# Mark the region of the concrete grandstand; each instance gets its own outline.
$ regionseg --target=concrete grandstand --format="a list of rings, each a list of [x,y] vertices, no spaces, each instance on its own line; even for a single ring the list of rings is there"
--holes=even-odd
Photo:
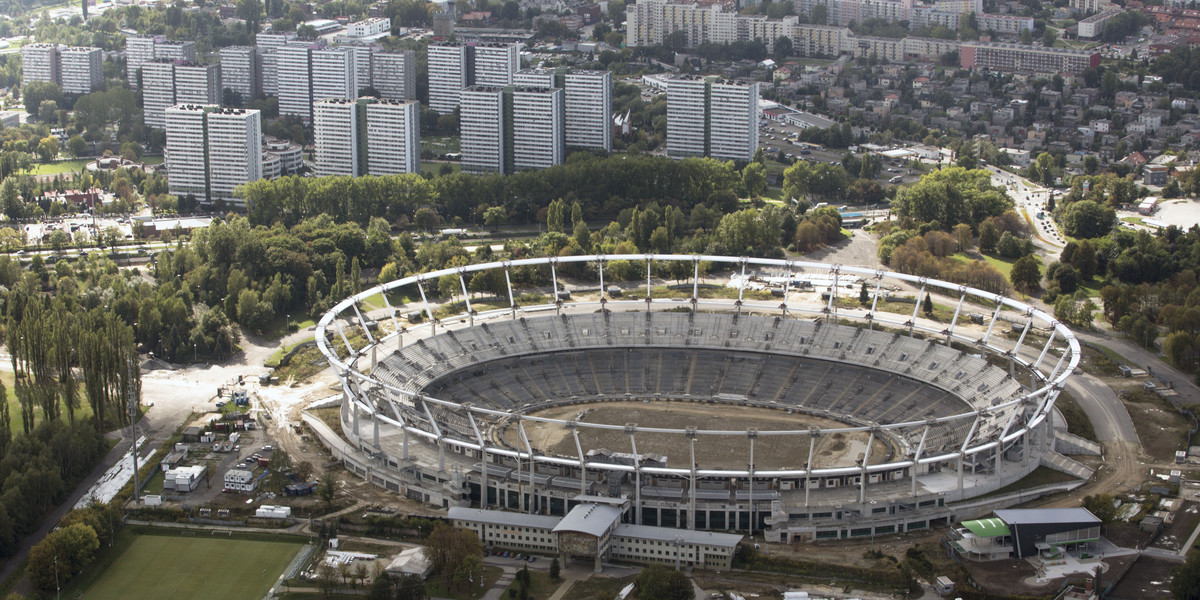
[[[1019,481],[1047,460],[1061,461],[1049,421],[1055,399],[1079,360],[1079,347],[1071,331],[1034,307],[988,292],[907,275],[819,263],[709,256],[641,256],[648,275],[668,262],[694,269],[690,298],[655,298],[648,278],[641,300],[613,294],[603,280],[607,256],[560,257],[474,265],[401,279],[346,299],[324,316],[317,327],[317,342],[342,381],[341,432],[316,428],[349,468],[380,486],[441,507],[480,507],[561,516],[590,497],[628,498],[624,522],[638,525],[761,533],[769,540],[826,539],[893,533],[978,516],[1014,502],[1008,495],[979,498]],[[698,294],[702,267],[725,264],[741,271],[741,280],[774,282],[771,300],[750,300],[739,286],[736,299],[707,299]],[[882,311],[888,289],[900,287],[950,298],[956,307],[949,323],[935,323],[918,315],[919,303],[903,314]],[[465,313],[437,321],[423,284],[446,275],[459,277],[465,302]],[[503,270],[507,308],[472,311],[466,283],[475,273]],[[510,272],[516,267],[545,269],[553,301],[535,306],[518,306]],[[427,323],[403,325],[386,292],[415,285]],[[598,286],[574,282],[575,302],[557,271],[572,263],[587,264]],[[863,281],[871,289],[869,307],[840,301],[855,295]],[[800,273],[828,282],[828,290],[803,289]],[[388,309],[367,314],[362,301],[381,297]],[[967,315],[970,306],[987,306],[991,314]]]

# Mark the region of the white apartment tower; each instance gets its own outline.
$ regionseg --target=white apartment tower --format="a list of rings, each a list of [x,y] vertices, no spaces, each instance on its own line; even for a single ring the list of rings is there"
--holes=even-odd
[[[374,88],[379,91],[383,98],[402,100],[412,100],[416,98],[416,53],[411,50],[394,51],[382,50],[375,53],[372,58],[372,76],[371,80]]]
[[[709,128],[708,155],[714,158],[726,160],[752,160],[758,148],[758,105],[759,91],[757,82],[745,83],[726,81],[711,83],[709,92],[708,123]]]
[[[60,50],[60,75],[62,92],[73,94],[88,94],[101,88],[104,82],[103,67],[103,54],[101,49],[96,47],[65,47]]]
[[[168,180],[169,192],[176,197],[182,198],[190,195],[201,201],[208,199],[208,159],[206,142],[205,120],[206,110],[216,107],[197,105],[175,105],[165,109],[163,118],[166,132],[165,160],[169,175]],[[147,75],[151,72],[149,68],[144,68],[143,75]]]
[[[364,142],[359,124],[359,105],[357,101],[341,98],[326,98],[313,103],[313,123],[316,169],[316,176],[357,176],[362,174],[360,155],[363,151]]]
[[[241,202],[234,197],[234,191],[238,185],[263,178],[262,157],[262,132],[260,110],[225,108],[207,112],[207,147],[209,159],[209,201]]]
[[[255,43],[259,50],[263,52],[275,49],[291,42],[297,38],[295,32],[285,32],[265,31],[256,34]]]
[[[127,66],[127,77],[130,87],[135,89],[139,86],[137,74],[142,65],[155,59],[155,46],[156,40],[166,40],[161,36],[130,36],[126,38],[125,54]]]
[[[221,49],[220,54],[222,86],[239,94],[247,101],[261,93],[261,74],[260,57],[258,49],[253,46],[230,46]]]
[[[330,98],[314,103],[314,143],[316,150],[316,173],[321,176],[342,175],[348,176],[416,173],[420,171],[419,122],[419,102],[364,97],[356,100]]]
[[[23,85],[35,81],[59,83],[59,48],[56,44],[38,43],[24,46],[21,51],[22,57]]]
[[[459,105],[461,91],[469,85],[470,71],[468,46],[460,43],[447,42],[430,44],[428,48],[428,78],[429,106],[440,114],[452,114]]]
[[[222,101],[222,69],[220,64],[185,62],[176,61],[174,66],[175,92],[174,104],[211,104],[220,105]]]
[[[541,169],[562,164],[565,158],[564,141],[564,91],[557,88],[517,88],[512,91],[512,146],[513,166],[516,170]]]
[[[612,152],[612,130],[611,126],[612,100],[612,77],[609,71],[595,71],[582,70],[569,72],[565,76],[565,146]]]
[[[261,116],[258,110],[236,109],[225,109],[212,105],[179,104],[166,109],[166,161],[170,176],[168,181],[170,193],[180,197],[192,195],[201,202],[234,201],[233,191],[239,185],[262,178],[262,151]]]
[[[758,147],[758,84],[708,80],[700,77],[685,76],[669,80],[667,84],[668,121],[667,144],[668,154],[675,157],[706,156],[726,160],[751,160]]]
[[[351,43],[340,47],[349,49],[354,55],[356,76],[358,89],[353,97],[357,97],[357,92],[364,88],[372,85],[372,73],[373,57],[379,46],[370,45],[359,43]]]
[[[312,119],[313,100],[312,75],[312,52],[321,49],[320,45],[309,43],[293,43],[275,49],[277,79],[279,83],[277,93],[280,114],[297,116],[307,121]]]
[[[148,62],[159,59],[176,60],[191,62],[196,61],[196,47],[193,41],[167,41],[165,36],[157,36],[132,36],[126,38],[126,51],[127,75],[130,86],[136,89],[138,85],[138,71]]]
[[[705,156],[707,151],[707,97],[708,87],[707,80],[701,77],[686,76],[667,80],[667,147],[668,155],[678,157]]]
[[[520,66],[520,44],[490,43],[484,43],[469,48],[474,53],[473,66],[473,80],[469,83],[473,85],[490,86],[504,86],[513,85],[513,76]]]
[[[311,94],[314,102],[331,98],[356,99],[360,88],[357,66],[357,53],[349,47],[341,47],[317,49],[311,52]],[[286,80],[281,79],[282,85],[287,85]]]
[[[504,107],[505,100],[503,88],[484,86],[472,86],[461,90],[460,128],[462,163],[463,171],[473,173],[506,173],[507,156],[506,147],[506,121]]]
[[[419,103],[414,100],[382,99],[366,104],[367,172],[371,175],[385,175],[407,173],[420,173],[420,140]]]
[[[140,69],[142,81],[144,122],[146,126],[161,129],[165,127],[165,113],[166,109],[177,104],[176,99],[175,64],[173,60],[151,60],[143,64]]]
[[[278,72],[278,53],[274,50],[261,54],[260,76],[261,74],[261,87],[263,94],[270,96],[278,96],[278,90],[277,78]]]

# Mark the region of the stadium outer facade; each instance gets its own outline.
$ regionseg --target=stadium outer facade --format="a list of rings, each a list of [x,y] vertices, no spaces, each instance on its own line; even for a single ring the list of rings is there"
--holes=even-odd
[[[1080,360],[1079,344],[1072,332],[1043,311],[1007,297],[968,287],[904,274],[839,265],[769,259],[651,254],[647,255],[549,257],[471,265],[407,277],[362,292],[337,304],[316,325],[316,343],[341,380],[340,433],[306,412],[304,419],[346,467],[378,486],[436,506],[472,506],[558,516],[600,495],[632,500],[623,521],[642,525],[763,533],[768,541],[836,539],[909,531],[984,514],[1034,497],[1028,492],[978,498],[1022,479],[1054,454],[1054,431],[1050,422],[1054,401]],[[477,391],[480,402],[435,397],[427,391],[434,382],[467,381],[480,365],[517,360],[529,364],[573,352],[615,348],[680,348],[817,361],[831,372],[869,373],[928,391],[890,400],[858,385],[855,409],[791,400],[781,383],[782,405],[744,386],[743,393],[694,394],[665,390],[626,389],[588,390],[596,395],[561,397],[529,390],[524,403],[502,400],[490,390]],[[529,413],[551,406],[632,399],[754,406],[816,416],[845,422],[842,428],[783,430],[711,430],[655,428],[554,419]],[[956,304],[949,326],[921,319],[917,301],[910,315],[875,311],[894,283],[919,287],[918,300],[931,292]],[[869,434],[865,452],[850,466],[814,466],[812,448],[825,435]],[[557,302],[519,307],[510,274],[512,268],[546,268]],[[686,262],[694,268],[690,298],[652,298],[651,278],[656,264]],[[709,436],[747,441],[745,469],[707,468],[694,443]],[[487,270],[503,270],[508,308],[472,311],[467,278]],[[604,266],[614,260],[646,262],[644,298],[636,301],[605,287]],[[437,321],[426,295],[424,282],[457,275],[465,300],[465,313]],[[784,435],[809,457],[796,467],[756,467],[755,440]],[[600,301],[571,302],[556,270],[579,262],[598,270]],[[737,301],[700,298],[700,264],[742,272]],[[548,453],[530,444],[525,425],[561,425],[575,441],[572,455]],[[385,292],[416,285],[426,324],[403,328]],[[628,453],[581,446],[578,433],[587,428],[621,430],[629,439]],[[664,456],[637,453],[638,439],[677,435],[684,464],[670,465]],[[747,269],[776,274],[775,298],[769,301],[744,300]],[[386,306],[379,320],[393,325],[386,335],[359,305],[376,294]],[[811,293],[814,279],[829,286],[819,305],[790,303],[793,294]],[[858,296],[860,283],[868,286],[870,309],[838,307],[837,299]],[[824,399],[855,382],[835,379],[817,381]],[[968,301],[995,306],[990,318],[963,310]],[[515,445],[497,431],[510,426],[520,437]],[[875,440],[889,448],[884,457],[870,455]],[[985,334],[959,326],[969,319],[983,326]],[[812,371],[798,362],[791,372]]]

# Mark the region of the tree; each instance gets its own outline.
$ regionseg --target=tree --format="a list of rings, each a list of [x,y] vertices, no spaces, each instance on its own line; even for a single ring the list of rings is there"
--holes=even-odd
[[[787,36],[781,36],[776,39],[774,46],[774,57],[777,62],[782,62],[792,55],[794,48],[791,38]]]
[[[552,560],[549,569],[549,575],[551,579],[557,581],[560,577],[560,572],[561,568],[558,557],[556,555]]]
[[[926,316],[932,318],[934,313],[934,305],[930,294],[927,292],[923,305],[923,311]]]
[[[757,162],[751,162],[743,169],[742,176],[742,181],[747,195],[752,198],[756,198],[765,192],[767,186],[766,181],[766,174],[764,165]]]
[[[1042,45],[1048,48],[1053,47],[1058,39],[1058,34],[1052,29],[1046,26],[1042,39]]]
[[[337,492],[338,482],[336,475],[331,471],[327,471],[321,475],[318,486],[316,491],[318,495],[326,505],[327,508],[331,507]]]
[[[861,284],[859,292],[859,301],[861,305],[865,306],[868,302],[870,298],[869,292],[868,292],[866,283],[864,280]]]
[[[1014,287],[1027,293],[1034,293],[1040,288],[1041,272],[1036,258],[1031,255],[1026,255],[1017,260],[1013,265],[1010,275],[1010,281]]]
[[[51,82],[37,81],[32,81],[22,87],[21,91],[26,111],[44,121],[54,117],[49,115],[39,115],[37,111],[44,100],[52,100],[58,105],[64,105],[63,93],[59,85]]]
[[[1172,572],[1174,576],[1169,585],[1173,597],[1177,600],[1200,600],[1200,553],[1189,552],[1186,563]]]
[[[1099,165],[1098,158],[1092,154],[1087,154],[1083,160],[1083,166],[1086,173],[1090,175],[1095,173],[1097,170]]]
[[[654,564],[644,569],[637,577],[635,583],[639,600],[694,600],[694,588],[690,580],[682,572],[673,570],[659,564]]]
[[[494,230],[499,228],[499,226],[503,225],[507,218],[507,213],[503,207],[488,207],[484,212],[484,225]]]
[[[95,551],[99,548],[99,540],[94,528],[82,523],[75,523],[56,530],[47,535],[45,539],[30,549],[28,566],[26,570],[35,586],[41,590],[49,592],[81,571],[93,559]]]
[[[448,581],[454,576],[456,567],[469,557],[482,558],[482,547],[478,537],[475,533],[469,530],[450,526],[443,523],[437,526],[428,536],[424,550],[425,557],[429,561],[434,572],[441,574]]]
[[[88,148],[86,140],[81,135],[73,135],[68,139],[67,148],[72,156],[79,157],[86,155]]]
[[[337,587],[337,579],[338,573],[336,568],[323,561],[317,568],[316,573],[316,587],[327,597],[331,596]]]
[[[41,139],[37,146],[37,153],[40,159],[44,162],[48,162],[54,159],[58,156],[59,148],[59,144],[57,139],[51,136],[48,136]]]
[[[441,223],[441,217],[434,209],[427,207],[423,207],[416,210],[413,217],[413,224],[423,230],[431,232],[435,228]]]

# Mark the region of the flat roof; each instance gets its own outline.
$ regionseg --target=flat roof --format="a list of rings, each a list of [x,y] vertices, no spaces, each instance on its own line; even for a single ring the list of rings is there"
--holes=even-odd
[[[1028,509],[1005,509],[993,511],[995,515],[1009,525],[1021,525],[1051,523],[1094,523],[1098,525],[1102,522],[1085,508],[1050,508]]]
[[[454,519],[500,525],[533,527],[552,531],[560,521],[559,517],[546,516],[494,510],[488,510],[460,507],[450,507],[448,514],[449,519]]]
[[[717,533],[708,531],[688,530],[640,525],[626,524],[619,524],[614,531],[614,535],[631,538],[673,542],[677,538],[682,538],[683,543],[692,544],[701,544],[725,547],[734,547],[742,540],[743,536],[738,534]]]
[[[567,531],[584,533],[598,537],[603,536],[621,516],[623,512],[620,508],[605,504],[586,503],[575,506],[554,528],[554,532]]]

